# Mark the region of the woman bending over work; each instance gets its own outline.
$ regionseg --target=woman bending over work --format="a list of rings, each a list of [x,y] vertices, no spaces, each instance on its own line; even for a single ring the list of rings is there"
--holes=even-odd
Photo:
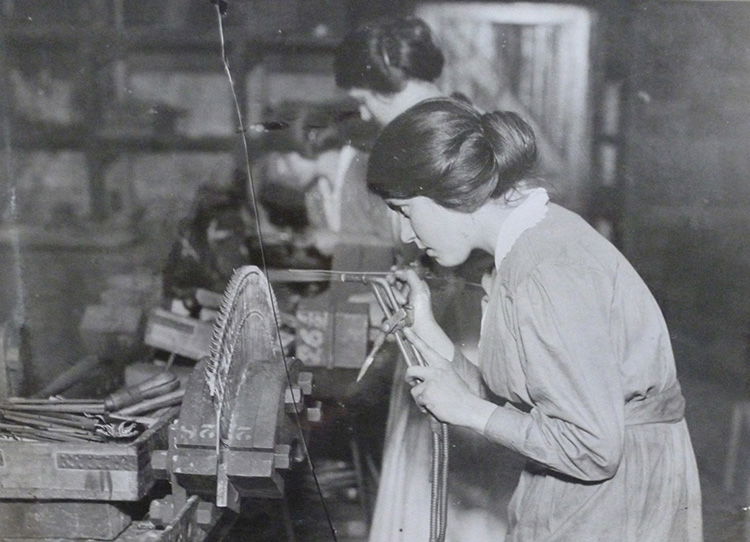
[[[367,185],[400,214],[402,242],[413,242],[443,266],[460,265],[474,248],[493,254],[496,267],[485,283],[478,367],[465,359],[436,322],[431,312],[429,287],[412,271],[401,272],[414,313],[414,324],[407,332],[429,364],[406,371],[415,403],[441,421],[471,429],[529,459],[509,505],[508,541],[696,541],[702,539],[699,481],[667,327],[651,292],[619,251],[577,215],[549,201],[545,189],[533,186],[530,175],[537,157],[534,133],[520,117],[507,111],[482,114],[463,102],[441,98],[421,102],[392,121],[381,133],[370,156]],[[501,405],[486,400],[488,389],[503,400]]]

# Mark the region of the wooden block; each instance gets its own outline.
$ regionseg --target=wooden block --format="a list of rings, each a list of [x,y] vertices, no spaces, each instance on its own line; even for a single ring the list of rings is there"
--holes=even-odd
[[[147,321],[144,341],[147,345],[193,359],[197,360],[204,356],[208,355],[213,324],[199,320],[175,314],[160,308],[154,308],[150,313]]]
[[[46,538],[79,539],[113,540],[131,524],[131,517],[113,504],[97,502],[55,501],[0,501],[0,522],[3,540],[11,540],[21,538],[42,539]]]
[[[89,305],[86,309],[79,327],[81,338],[88,352],[101,358],[120,361],[131,359],[139,353],[141,345],[143,313],[140,308],[124,305]]]
[[[136,501],[142,499],[153,486],[155,477],[150,464],[150,456],[152,449],[166,449],[167,431],[170,419],[165,417],[143,433],[132,443],[76,443],[17,441],[0,441],[0,499],[6,500],[45,499],[58,499],[82,501]],[[5,526],[4,522],[0,519],[0,526]]]
[[[299,323],[295,340],[296,356],[304,364],[312,367],[343,368],[358,368],[362,363],[366,355],[368,332],[368,305],[349,303],[341,300],[333,301],[330,295],[324,295],[301,301],[297,310],[297,319]]]
[[[223,297],[222,293],[218,293],[197,287],[195,294],[196,301],[203,307],[210,309],[218,310],[220,308]]]
[[[313,367],[333,367],[333,332],[334,318],[332,314],[332,307],[330,297],[325,294],[314,298],[304,299],[299,303],[296,314],[298,322],[295,339],[296,356],[303,364]]]
[[[172,299],[169,303],[169,311],[177,315],[181,316],[190,317],[190,312],[186,306],[182,299]]]

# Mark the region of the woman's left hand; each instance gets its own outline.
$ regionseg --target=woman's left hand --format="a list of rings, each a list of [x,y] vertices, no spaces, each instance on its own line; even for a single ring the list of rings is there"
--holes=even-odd
[[[470,427],[482,432],[486,419],[480,421],[476,415],[480,403],[488,403],[472,393],[463,380],[455,370],[450,362],[438,353],[411,330],[405,329],[406,336],[422,354],[428,366],[413,366],[407,369],[406,376],[407,382],[412,385],[411,394],[418,406],[424,411],[428,411],[440,421],[455,425]],[[486,412],[487,408],[479,408],[480,411]]]

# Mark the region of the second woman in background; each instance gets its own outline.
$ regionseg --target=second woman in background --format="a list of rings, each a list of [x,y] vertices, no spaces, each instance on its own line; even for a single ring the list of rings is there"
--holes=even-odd
[[[366,23],[349,33],[337,48],[334,63],[336,83],[360,103],[360,110],[364,118],[372,118],[383,126],[411,107],[427,99],[445,96],[435,82],[443,71],[444,57],[427,24],[416,17],[381,19]],[[404,366],[399,362],[392,387],[379,487],[369,538],[370,542],[390,542],[427,540],[429,531],[430,478],[429,467],[431,442],[429,421],[414,407],[403,379]],[[467,533],[475,529],[469,524],[481,523],[481,532],[503,532],[502,520],[485,511],[486,507],[476,507],[471,501],[485,500],[486,493],[481,481],[476,481],[459,500],[455,492],[450,492],[449,533],[461,531],[475,542],[484,540]],[[464,476],[454,470],[451,477],[456,480]],[[482,495],[472,500],[471,493]],[[458,343],[464,338],[454,337]]]

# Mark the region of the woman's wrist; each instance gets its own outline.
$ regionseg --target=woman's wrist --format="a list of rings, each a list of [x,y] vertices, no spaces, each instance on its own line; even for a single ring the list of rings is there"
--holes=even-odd
[[[474,395],[471,403],[467,405],[465,426],[483,435],[488,422],[498,405]]]
[[[413,325],[414,332],[427,343],[444,358],[450,361],[453,359],[455,352],[455,347],[452,341],[438,324],[434,320],[428,323],[420,325]]]

